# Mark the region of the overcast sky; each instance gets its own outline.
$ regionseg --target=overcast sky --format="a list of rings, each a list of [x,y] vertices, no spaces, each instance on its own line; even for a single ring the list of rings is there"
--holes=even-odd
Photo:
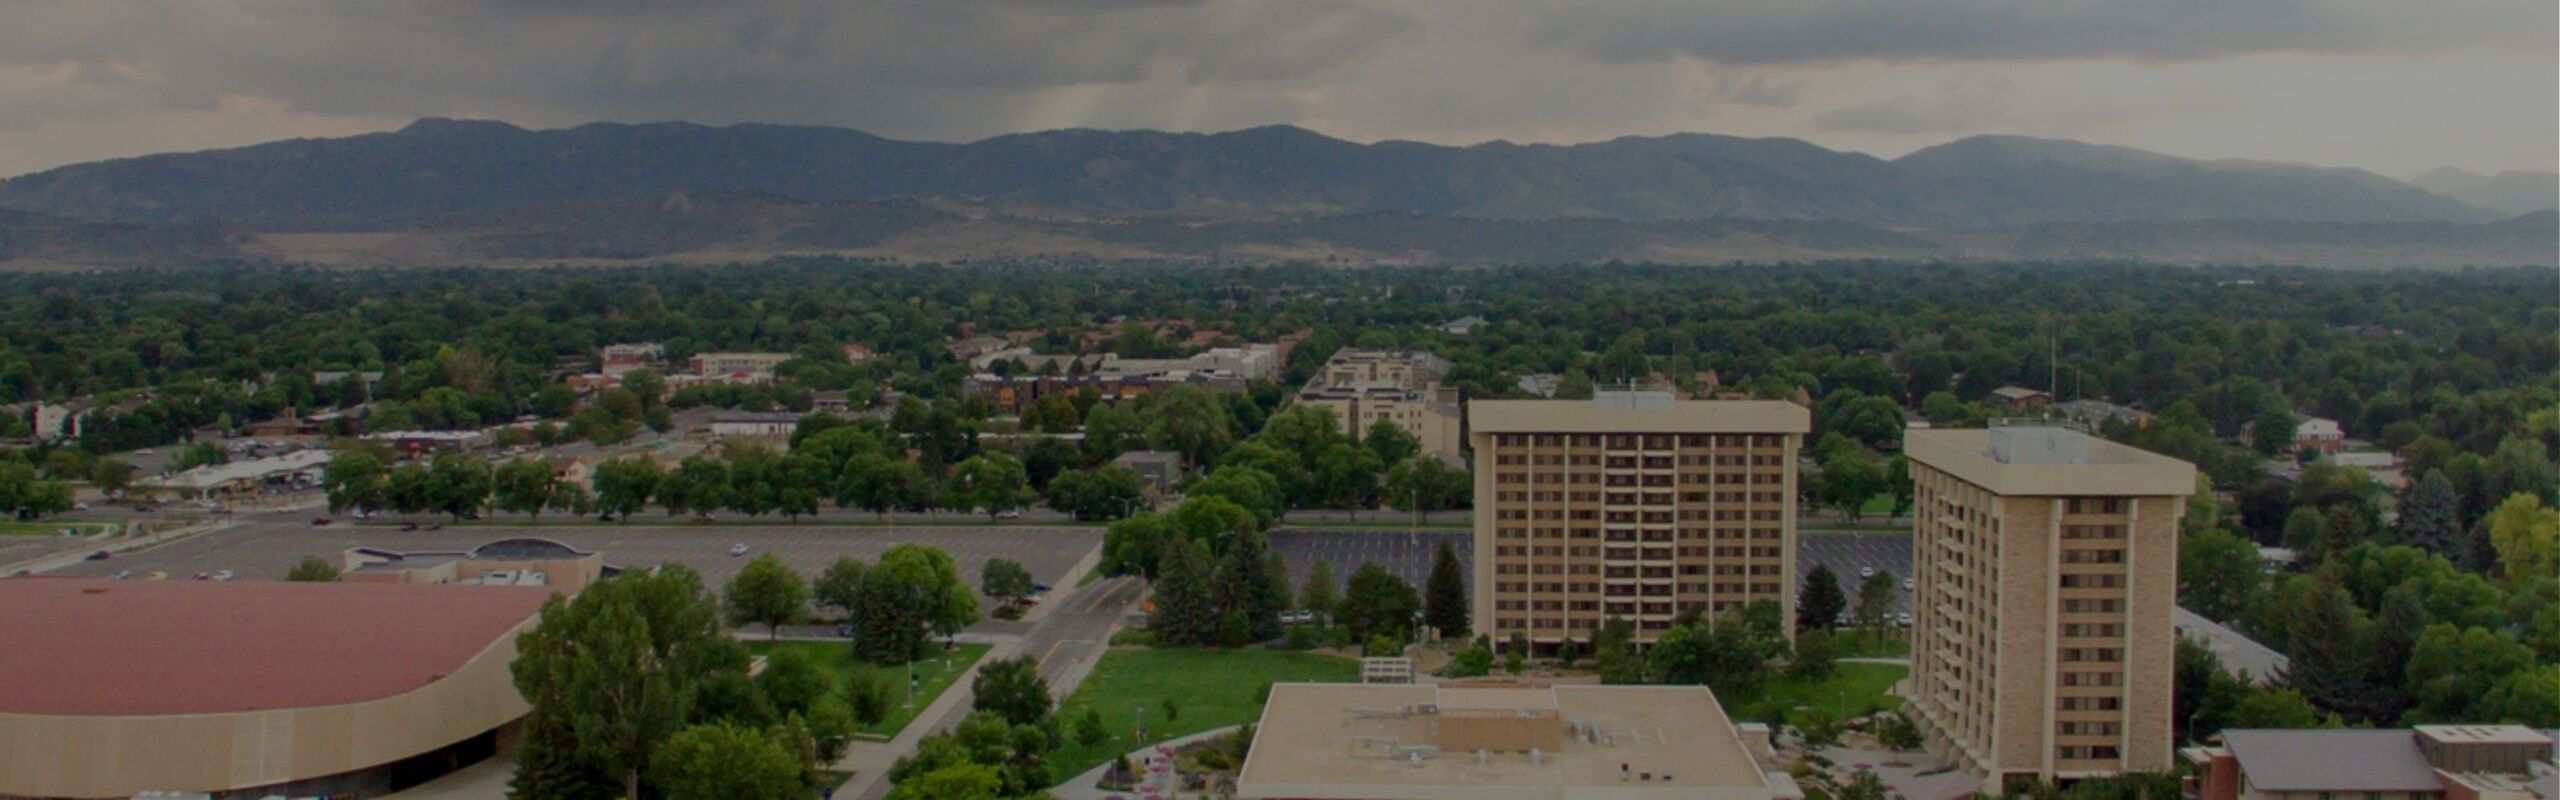
[[[891,137],[954,140],[1065,126],[1215,131],[1286,122],[1351,140],[1575,142],[1689,131],[1788,137],[1888,157],[1972,134],[2011,133],[2129,145],[2183,156],[2260,158],[2366,168],[2401,178],[2442,164],[2482,171],[2554,168],[2560,146],[2560,6],[2552,0],[1140,0],[872,0],[785,2],[610,0],[255,1],[0,0],[0,176],[107,157],[395,129],[420,116],[493,117],[536,128],[600,121],[788,122],[853,126]]]

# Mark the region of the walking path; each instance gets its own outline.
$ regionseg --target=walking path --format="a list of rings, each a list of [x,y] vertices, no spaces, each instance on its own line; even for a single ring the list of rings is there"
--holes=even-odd
[[[1178,752],[1182,747],[1219,738],[1237,731],[1241,726],[1229,726],[1171,739],[1127,753],[1127,758],[1148,776],[1144,784],[1156,786],[1160,790],[1155,796],[1176,797],[1173,771],[1168,769],[1160,774],[1151,768],[1151,760],[1158,757],[1159,747]],[[1113,764],[1107,763],[1074,777],[1048,790],[1049,795],[1060,800],[1098,800],[1144,794],[1136,790],[1103,790],[1097,786]]]

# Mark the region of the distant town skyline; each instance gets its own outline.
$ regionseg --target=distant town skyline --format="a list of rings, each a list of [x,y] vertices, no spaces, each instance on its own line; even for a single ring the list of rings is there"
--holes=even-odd
[[[631,4],[462,2],[29,2],[0,5],[0,176],[107,158],[389,130],[422,116],[486,117],[538,128],[602,121],[770,122],[845,126],[900,138],[956,141],[1064,127],[1214,131],[1289,123],[1353,141],[1568,143],[1683,132],[1786,137],[1887,158],[1974,134],[2019,134],[2127,146],[2192,158],[2250,158],[2367,169],[2401,179],[2444,165],[2477,171],[2550,170],[2560,158],[2560,12],[2551,3],[2498,0],[2442,5],[2365,0],[2110,0],[2025,9],[1989,0],[1916,0],[1884,6],[1836,2],[1611,0],[1565,4],[1486,0],[1088,0],[1065,2]]]

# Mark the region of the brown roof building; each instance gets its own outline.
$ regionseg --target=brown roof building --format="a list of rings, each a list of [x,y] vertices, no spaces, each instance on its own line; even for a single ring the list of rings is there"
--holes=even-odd
[[[1771,800],[1804,796],[1784,771],[1765,764],[1705,686],[1534,686],[1485,688],[1418,684],[1282,684],[1273,687],[1236,786],[1239,798],[1356,798],[1386,800]]]
[[[547,587],[265,582],[128,582],[58,578],[0,579],[0,712],[0,797],[129,797],[144,791],[370,796],[403,788],[493,755],[528,710],[508,672],[517,636],[554,592]]]

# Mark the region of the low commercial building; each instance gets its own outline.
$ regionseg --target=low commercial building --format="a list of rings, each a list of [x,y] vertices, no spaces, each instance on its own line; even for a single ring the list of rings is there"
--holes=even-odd
[[[663,358],[663,347],[655,343],[627,343],[608,345],[602,348],[599,360],[599,374],[617,377],[636,370],[652,368]]]
[[[520,721],[529,710],[508,673],[518,634],[532,625],[552,589],[540,587],[190,581],[142,582],[56,578],[0,579],[0,655],[0,797],[121,798],[157,791],[236,797],[375,797],[424,782],[514,748]]]
[[[348,548],[343,554],[340,581],[356,583],[509,585],[546,587],[563,595],[573,594],[616,571],[606,566],[598,553],[582,551],[553,540],[523,537],[494,541],[466,551],[400,551],[368,547]]]
[[[1912,671],[1905,706],[1933,752],[2002,793],[2034,780],[2056,781],[2169,769],[2172,761],[2172,692],[2178,524],[2197,479],[2193,465],[2061,427],[2013,426],[1984,429],[1908,430],[1904,438],[1914,490]]]
[[[361,437],[367,440],[381,442],[404,454],[411,455],[478,450],[491,446],[491,437],[483,431],[440,431],[412,430],[369,433]]]
[[[708,432],[714,436],[724,438],[740,437],[747,438],[777,438],[788,437],[796,427],[801,415],[789,412],[728,412],[712,417],[708,424]]]
[[[2012,385],[2000,387],[1992,391],[1988,401],[1993,406],[2013,410],[2026,410],[2046,407],[2052,403],[2052,396],[2045,391]]]
[[[2331,800],[2338,798],[2384,798],[2388,800],[2560,800],[2560,776],[2554,776],[2554,740],[2549,733],[2515,725],[2435,725],[2406,729],[2360,730],[2283,730],[2243,729],[2223,731],[2221,744],[2185,748],[2180,755],[2194,770],[2188,781],[2189,796],[2202,800]]]
[[[695,354],[689,361],[690,373],[699,376],[721,376],[740,381],[755,382],[758,377],[769,380],[775,367],[793,357],[786,353],[752,352],[711,352]]]
[[[182,499],[221,499],[308,488],[317,486],[323,470],[331,459],[331,452],[323,449],[308,449],[268,457],[203,466],[166,476],[138,481],[140,486],[173,494]]]
[[[1150,497],[1160,497],[1170,493],[1180,482],[1183,475],[1183,460],[1180,453],[1171,451],[1130,451],[1115,457],[1112,461],[1113,465],[1129,469],[1138,475]]]
[[[1772,800],[1804,797],[1790,776],[1757,756],[1705,686],[1528,686],[1472,687],[1453,684],[1281,684],[1273,687],[1237,782],[1236,796],[1248,800],[1567,800]]]

